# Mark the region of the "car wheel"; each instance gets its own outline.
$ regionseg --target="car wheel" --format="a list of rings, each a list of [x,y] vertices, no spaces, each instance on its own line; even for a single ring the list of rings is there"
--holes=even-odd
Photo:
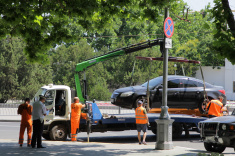
[[[51,129],[50,133],[50,137],[52,140],[59,141],[65,141],[67,138],[67,130],[65,126],[61,125],[56,125]]]
[[[201,114],[205,114],[206,112],[206,106],[207,104],[205,100],[203,99],[199,101],[201,102],[198,104],[198,107]],[[210,100],[211,100],[211,98],[207,98]]]
[[[207,151],[221,153],[226,149],[226,147],[222,145],[210,143],[204,142],[204,146]]]
[[[49,133],[44,133],[43,132],[42,137],[47,140],[51,140]]]
[[[137,98],[133,107],[133,108],[137,108],[138,106],[138,101],[142,101],[143,103],[143,107],[146,108],[147,108],[147,97],[145,96],[141,96]]]

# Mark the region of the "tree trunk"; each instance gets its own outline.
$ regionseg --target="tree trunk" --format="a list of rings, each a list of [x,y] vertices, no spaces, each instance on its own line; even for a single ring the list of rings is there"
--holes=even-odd
[[[235,36],[235,23],[234,16],[229,5],[229,4],[228,0],[222,0],[222,3],[224,11],[226,17],[225,17],[227,21],[229,27],[233,35],[234,38]]]

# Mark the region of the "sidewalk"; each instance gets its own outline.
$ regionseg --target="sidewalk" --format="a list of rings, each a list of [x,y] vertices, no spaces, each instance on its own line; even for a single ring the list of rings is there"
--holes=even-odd
[[[196,156],[200,153],[207,153],[204,151],[200,151],[195,149],[187,148],[176,146],[171,150],[155,150],[155,145],[146,145],[120,144],[100,143],[96,143],[74,142],[68,141],[64,142],[60,141],[43,141],[43,146],[45,146],[48,148],[40,149],[36,148],[34,149],[26,147],[24,143],[23,147],[18,147],[17,140],[0,139],[0,155],[2,156],[9,155],[13,155],[17,156],[18,155],[22,156],[31,155],[37,156],[41,155],[45,156],[49,155],[64,156],[76,155],[97,156],[115,156],[119,155],[142,156],[144,155],[149,156],[176,156]]]

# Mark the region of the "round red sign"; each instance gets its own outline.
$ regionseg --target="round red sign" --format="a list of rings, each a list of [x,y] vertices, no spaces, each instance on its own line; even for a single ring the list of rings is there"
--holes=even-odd
[[[169,17],[167,17],[164,22],[164,32],[167,38],[171,38],[174,32],[174,25],[173,20]]]

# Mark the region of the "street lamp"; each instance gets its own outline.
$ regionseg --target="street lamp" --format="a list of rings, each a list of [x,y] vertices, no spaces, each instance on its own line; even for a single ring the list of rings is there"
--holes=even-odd
[[[177,65],[178,64],[174,64],[175,74],[176,76]]]

